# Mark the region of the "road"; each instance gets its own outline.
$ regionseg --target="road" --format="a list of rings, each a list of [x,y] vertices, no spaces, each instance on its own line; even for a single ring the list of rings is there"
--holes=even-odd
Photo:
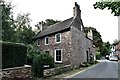
[[[73,76],[72,78],[118,78],[118,62],[114,61],[102,60],[100,60],[100,63],[99,63],[95,66],[83,72],[78,74],[78,75]]]

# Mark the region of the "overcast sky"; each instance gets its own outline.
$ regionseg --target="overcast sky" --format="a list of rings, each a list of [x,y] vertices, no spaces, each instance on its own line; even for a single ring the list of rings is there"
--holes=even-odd
[[[111,11],[106,9],[105,10],[95,9],[94,9],[93,5],[96,1],[100,1],[98,0],[4,0],[8,2],[11,1],[12,1],[12,4],[16,6],[14,8],[13,10],[15,14],[15,16],[19,13],[29,13],[31,14],[30,17],[32,20],[32,26],[34,27],[35,24],[37,24],[37,22],[47,19],[62,20],[68,19],[69,18],[73,16],[73,12],[74,2],[76,2],[80,5],[81,13],[82,18],[84,26],[87,27],[85,26],[89,27],[90,26],[95,28],[99,31],[102,36],[102,38],[104,42],[109,41],[111,43],[116,39],[118,39],[118,17],[115,17],[112,13],[111,15]]]

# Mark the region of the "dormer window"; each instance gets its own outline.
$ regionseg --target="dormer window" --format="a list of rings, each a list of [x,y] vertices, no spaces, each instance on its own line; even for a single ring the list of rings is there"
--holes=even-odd
[[[56,43],[60,43],[61,41],[61,34],[59,33],[55,35],[55,41]]]
[[[48,37],[45,37],[45,45],[48,45],[49,44]]]

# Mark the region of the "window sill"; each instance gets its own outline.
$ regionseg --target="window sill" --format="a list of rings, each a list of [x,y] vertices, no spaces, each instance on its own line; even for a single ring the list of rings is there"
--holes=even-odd
[[[55,63],[62,63],[62,61],[55,61]]]
[[[48,45],[50,44],[46,44],[44,45]]]
[[[60,44],[62,42],[56,42],[56,44]]]

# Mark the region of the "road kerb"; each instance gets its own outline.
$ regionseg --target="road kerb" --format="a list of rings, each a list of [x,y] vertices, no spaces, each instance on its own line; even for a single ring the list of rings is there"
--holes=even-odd
[[[72,75],[65,77],[66,78],[70,78],[79,74],[85,71],[98,65],[99,63],[96,64],[87,68],[76,73]]]

